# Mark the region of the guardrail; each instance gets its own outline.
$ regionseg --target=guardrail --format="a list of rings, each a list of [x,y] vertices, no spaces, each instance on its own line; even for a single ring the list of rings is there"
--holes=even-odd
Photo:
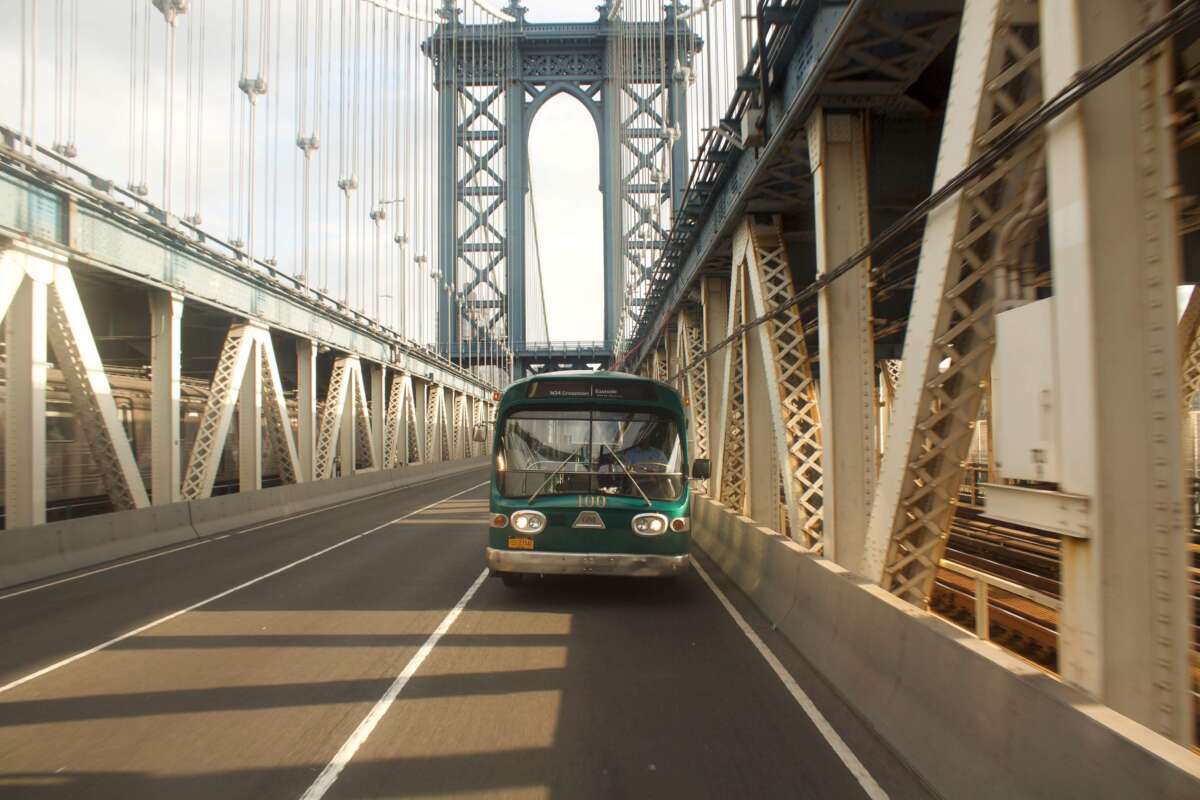
[[[1057,612],[1061,610],[1061,601],[1055,597],[956,562],[943,559],[939,564],[940,568],[952,573],[971,579],[974,583],[975,623],[975,634],[982,640],[990,640],[990,611],[989,598],[991,589],[998,589],[1051,609]]]
[[[0,160],[24,180],[45,186],[66,196],[83,199],[113,213],[113,217],[144,228],[152,235],[171,242],[172,246],[218,264],[222,269],[260,282],[261,287],[285,295],[314,312],[342,322],[383,342],[395,351],[420,360],[456,376],[466,382],[489,389],[497,388],[459,366],[428,344],[417,342],[283,270],[273,263],[253,258],[241,247],[211,234],[142,197],[40,145],[36,146],[36,157],[19,149],[33,147],[29,137],[0,124]],[[70,243],[55,241],[59,248]]]

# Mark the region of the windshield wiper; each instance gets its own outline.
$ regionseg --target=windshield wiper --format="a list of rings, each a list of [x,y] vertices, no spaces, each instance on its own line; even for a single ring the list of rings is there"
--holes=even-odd
[[[529,498],[528,503],[532,505],[537,496],[564,467],[583,449],[582,445],[568,455],[548,477],[543,483]]]
[[[648,506],[652,507],[652,503],[636,479],[630,471],[624,464],[612,447],[606,444],[602,444],[602,448],[607,448],[621,468],[629,478]]]

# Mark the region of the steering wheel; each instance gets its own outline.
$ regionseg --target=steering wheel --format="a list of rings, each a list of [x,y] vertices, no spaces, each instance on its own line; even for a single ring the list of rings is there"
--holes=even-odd
[[[660,474],[666,473],[671,469],[669,465],[663,462],[647,461],[631,465],[630,471],[637,473]]]

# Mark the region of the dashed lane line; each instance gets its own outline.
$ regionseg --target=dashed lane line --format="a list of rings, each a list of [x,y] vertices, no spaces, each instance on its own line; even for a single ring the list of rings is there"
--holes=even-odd
[[[163,624],[187,613],[210,604],[225,597],[287,571],[299,565],[314,559],[435,506],[445,501],[483,487],[488,482],[481,482],[414,511],[354,535],[299,559],[176,611],[87,649],[74,654],[8,683],[0,687],[0,695],[22,685]]]
[[[345,767],[363,745],[409,681],[453,624],[488,576],[489,570],[485,568],[479,575],[420,648],[334,756],[302,796],[301,800],[320,800],[334,784]]]
[[[197,541],[169,548],[133,558],[117,561],[104,566],[24,588],[0,595],[1,601],[60,585],[175,553],[202,545],[227,539],[240,535],[353,504],[375,499],[392,493],[420,487],[442,480],[442,478],[432,479],[402,486],[281,518],[216,536],[207,537]]]

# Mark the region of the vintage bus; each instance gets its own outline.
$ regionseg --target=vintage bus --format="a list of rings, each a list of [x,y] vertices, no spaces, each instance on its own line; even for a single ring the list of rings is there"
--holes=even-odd
[[[705,458],[688,465],[686,416],[679,394],[667,384],[622,373],[581,371],[544,374],[513,383],[499,400],[494,431],[487,565],[510,586],[520,582],[522,575],[583,574],[668,577],[687,571],[689,563],[691,489],[687,478],[707,478],[711,467]]]

